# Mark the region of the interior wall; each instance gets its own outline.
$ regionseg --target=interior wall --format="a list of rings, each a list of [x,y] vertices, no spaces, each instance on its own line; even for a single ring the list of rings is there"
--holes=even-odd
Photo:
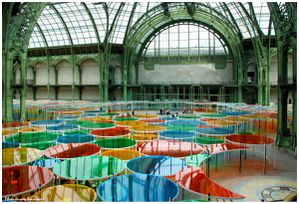
[[[120,67],[116,67],[115,69],[115,73],[114,74],[115,80],[114,81],[116,85],[121,85],[121,68]]]
[[[73,75],[72,64],[68,62],[64,61],[60,63],[57,68],[58,68],[58,84],[61,85],[71,85],[73,82]]]
[[[233,63],[227,63],[226,69],[215,69],[215,63],[206,63],[204,64],[190,64],[186,65],[180,64],[171,64],[165,65],[159,64],[155,64],[153,70],[146,70],[143,64],[140,64],[139,69],[139,83],[144,84],[217,84],[227,82],[232,82],[233,78]]]
[[[60,87],[58,91],[58,99],[61,100],[72,100],[72,88],[70,87]]]
[[[47,85],[48,81],[48,67],[46,63],[40,63],[36,65],[36,85]],[[55,78],[54,79],[55,81]]]
[[[99,66],[97,62],[93,60],[87,60],[87,61],[83,63],[82,68],[82,85],[92,85],[99,84],[100,82],[100,77]]]
[[[100,94],[99,87],[84,87],[82,91],[82,100],[94,100],[98,101],[100,97]]]
[[[33,89],[31,87],[27,87],[27,91],[26,98],[29,99],[33,99]]]
[[[45,87],[38,87],[36,91],[36,98],[37,100],[48,99],[48,95],[47,88]]]
[[[27,67],[27,80],[33,80],[34,76],[33,78],[33,68],[31,67]]]

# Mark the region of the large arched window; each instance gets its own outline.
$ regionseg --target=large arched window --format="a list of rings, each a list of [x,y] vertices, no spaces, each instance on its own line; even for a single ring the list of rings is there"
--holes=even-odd
[[[166,27],[161,31],[151,38],[151,39],[148,43],[144,52],[144,57],[172,56],[201,56],[224,55],[228,55],[228,49],[224,42],[217,33],[205,26],[186,22],[183,22],[170,25]]]

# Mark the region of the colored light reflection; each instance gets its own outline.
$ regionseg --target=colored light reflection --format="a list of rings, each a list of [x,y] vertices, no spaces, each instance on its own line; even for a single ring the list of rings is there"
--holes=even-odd
[[[115,128],[100,129],[96,129],[91,131],[91,134],[95,135],[97,137],[122,137],[129,136],[127,135],[131,133],[130,132],[127,128],[121,127],[113,127]]]
[[[94,156],[83,157],[79,157],[71,159],[66,160],[60,163],[54,165],[53,170],[54,174],[66,179],[75,180],[97,180],[111,176],[120,173],[125,167],[124,161],[114,157],[101,156],[93,155]]]
[[[244,196],[240,195],[229,190],[223,187],[209,179],[204,173],[201,168],[195,168],[189,167],[191,168],[186,168],[182,171],[177,174],[176,176],[176,180],[180,186],[190,191],[201,194],[206,195],[211,197],[227,199],[240,199],[245,198]]]
[[[143,174],[129,174],[131,175],[126,175],[115,177],[104,182],[97,188],[97,193],[103,201],[118,202],[157,202],[170,201],[176,198],[179,192],[179,188],[175,183],[170,180],[160,176]]]
[[[148,142],[138,145],[137,150],[139,150],[142,154],[149,155],[160,155],[176,157],[185,157],[190,155],[197,154],[201,153],[204,149],[199,145],[195,143],[187,142],[176,140],[159,140]]]
[[[8,148],[6,149],[2,149],[2,164],[3,166],[14,165],[20,165],[29,163],[34,161],[38,159],[43,156],[43,152],[37,149],[33,148]]]
[[[226,140],[239,143],[246,144],[273,144],[274,142],[274,140],[265,136],[253,134],[235,134],[225,137]]]
[[[169,176],[173,175],[177,173],[186,167],[186,162],[180,159],[167,156],[144,156],[129,160],[127,164],[127,168],[131,171],[136,173],[151,174],[163,176]]]
[[[44,189],[31,196],[31,199],[35,200],[39,200],[45,202],[92,202],[96,200],[96,193],[93,189],[83,185],[73,184],[66,184],[62,185],[59,185]]]
[[[70,144],[62,144],[54,146],[49,148],[45,151],[44,155],[50,158],[56,158],[63,159],[72,158],[76,157],[93,155],[99,153],[100,149],[102,149],[98,146],[93,144],[84,144],[76,143],[72,143]]]
[[[33,191],[43,186],[49,182],[53,178],[53,174],[48,168],[44,168],[35,166],[14,166],[12,167],[8,167],[2,168],[2,196],[15,196],[20,195],[26,192]]]

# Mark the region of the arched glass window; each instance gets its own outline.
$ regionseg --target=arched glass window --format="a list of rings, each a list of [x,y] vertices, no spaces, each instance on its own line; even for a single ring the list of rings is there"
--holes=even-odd
[[[225,55],[229,55],[227,47],[224,42],[219,36],[219,35],[212,30],[202,25],[195,24],[191,23],[177,23],[164,28],[161,32],[160,32],[155,35],[148,43],[144,52],[144,57],[170,56],[192,56]]]

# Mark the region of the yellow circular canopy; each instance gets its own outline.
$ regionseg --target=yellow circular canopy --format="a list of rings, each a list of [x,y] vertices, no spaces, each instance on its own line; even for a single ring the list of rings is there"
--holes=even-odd
[[[32,162],[42,157],[43,155],[43,151],[33,148],[8,148],[2,150],[2,165],[4,166],[8,166],[8,165],[12,166],[16,165],[20,165]]]
[[[96,193],[93,189],[83,185],[75,184],[62,184],[64,185],[53,186],[42,190],[36,193],[32,196],[31,197],[32,200],[44,202],[92,202],[96,200]]]

